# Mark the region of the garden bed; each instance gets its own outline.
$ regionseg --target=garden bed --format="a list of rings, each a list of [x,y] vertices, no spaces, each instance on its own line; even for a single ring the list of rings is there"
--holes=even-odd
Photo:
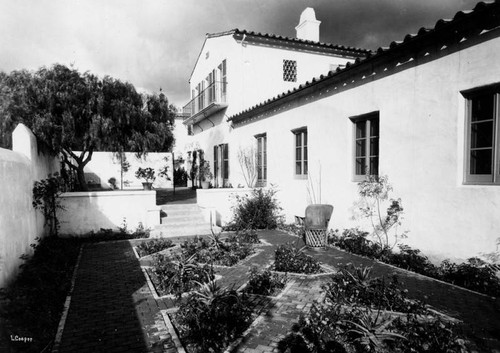
[[[371,278],[371,267],[344,267],[322,286],[326,296],[323,302],[314,304],[309,314],[302,317],[289,334],[277,345],[281,351],[320,352],[326,351],[355,352],[375,351],[380,352],[428,352],[464,352],[472,345],[463,338],[458,320],[429,309],[424,303],[407,298],[407,293],[400,285],[396,277],[387,278]]]

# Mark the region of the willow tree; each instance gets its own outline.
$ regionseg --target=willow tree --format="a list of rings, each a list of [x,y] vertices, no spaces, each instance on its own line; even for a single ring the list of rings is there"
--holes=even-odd
[[[91,161],[94,151],[135,152],[139,155],[155,151],[170,151],[174,141],[173,130],[175,108],[169,104],[164,94],[154,95],[140,95],[131,84],[107,76],[102,79],[88,72],[82,73],[62,65],[55,65],[50,68],[42,68],[35,72],[19,71],[0,75],[0,94],[4,96],[0,101],[0,136],[3,147],[9,147],[10,141],[8,137],[16,124],[22,122],[30,128],[44,148],[49,152],[61,155],[63,162],[76,173],[80,190],[87,190],[84,172],[84,167]]]

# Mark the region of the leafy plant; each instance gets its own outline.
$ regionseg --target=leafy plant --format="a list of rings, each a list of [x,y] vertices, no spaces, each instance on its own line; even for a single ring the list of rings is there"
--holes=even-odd
[[[361,310],[356,308],[353,320],[343,320],[347,327],[347,331],[345,332],[355,345],[360,347],[362,351],[374,352],[379,351],[389,342],[400,340],[405,340],[406,338],[400,334],[393,332],[390,328],[391,325],[396,318],[381,314],[380,310],[376,311],[376,315],[373,315],[373,311],[369,308]]]
[[[113,190],[114,190],[118,189],[117,182],[116,178],[112,177],[108,179],[108,182],[111,186]]]
[[[464,263],[458,264],[453,263],[448,260],[444,260],[438,269],[439,278],[447,282],[486,294],[497,296],[500,294],[500,279],[496,276],[496,272],[484,261],[478,258],[470,258]]]
[[[400,244],[398,253],[392,252],[388,252],[384,255],[382,259],[383,261],[404,269],[432,277],[437,277],[438,275],[436,266],[431,263],[426,256],[420,254],[420,250],[412,248],[406,245]]]
[[[59,223],[57,216],[57,210],[64,210],[64,208],[61,204],[60,199],[62,182],[57,173],[53,176],[49,176],[49,178],[39,181],[35,181],[33,189],[33,200],[32,204],[34,208],[42,210],[45,220],[45,225],[48,225],[49,229],[49,234],[56,236],[58,235]]]
[[[413,300],[409,300],[407,296],[407,291],[402,288],[396,276],[392,276],[388,282],[385,278],[371,278],[371,267],[358,267],[353,266],[341,268],[340,271],[332,276],[330,281],[324,284],[325,297],[328,302],[349,305],[359,305],[393,311],[409,313],[422,313],[425,311],[424,306],[420,302]]]
[[[200,265],[197,263],[194,255],[190,257],[177,256],[173,262],[169,257],[159,254],[154,258],[153,271],[156,277],[155,280],[158,289],[168,294],[173,294],[181,298],[182,293],[190,291],[194,289],[200,284],[206,283],[214,279],[214,272],[212,267],[208,265]]]
[[[382,214],[381,208],[383,202],[388,200],[390,192],[393,190],[391,185],[389,184],[387,176],[367,175],[365,180],[358,184],[359,189],[359,193],[362,198],[363,204],[360,208],[361,213],[370,220],[373,228],[373,235],[381,248],[384,249],[388,248],[391,249],[399,242],[399,240],[406,237],[407,232],[400,233],[397,226],[400,226],[403,213],[403,208],[401,205],[401,199],[389,199],[390,204],[387,209],[385,217]]]
[[[175,245],[173,243],[170,239],[164,238],[157,238],[149,241],[140,243],[137,247],[138,251],[141,256],[144,256],[159,252],[163,250],[171,247]]]
[[[154,182],[156,178],[155,175],[155,171],[154,169],[149,167],[145,168],[139,167],[135,174],[135,176],[139,179],[143,179],[146,183],[150,183]]]
[[[199,168],[199,177],[201,181],[210,181],[213,179],[213,175],[210,170],[210,165],[208,161],[204,160],[203,160],[200,167]]]
[[[200,289],[192,293],[189,297],[187,301],[181,304],[177,313],[176,318],[180,335],[184,342],[188,342],[188,346],[194,352],[222,352],[227,345],[237,337],[241,335],[250,323],[252,314],[251,305],[246,295],[238,293],[233,289],[221,288],[213,281],[203,285]]]
[[[362,231],[357,228],[345,229],[340,237],[335,233],[330,233],[329,240],[334,245],[353,253],[372,258],[380,258],[382,254],[387,252],[390,249],[383,248],[377,243],[373,242],[367,238],[369,234],[368,232]]]
[[[268,189],[252,189],[250,196],[236,196],[236,203],[233,209],[233,219],[227,228],[235,230],[252,229],[275,229],[281,222],[282,224],[281,208],[276,197],[276,189],[272,187]]]
[[[321,272],[321,267],[319,262],[314,258],[304,253],[305,247],[298,248],[291,244],[278,245],[275,254],[274,270],[278,271],[311,274]]]
[[[198,262],[205,263],[209,263],[214,265],[227,266],[233,266],[239,261],[245,258],[254,252],[252,244],[240,241],[239,239],[231,238],[223,240],[221,238],[221,234],[212,233],[212,235],[207,239],[197,237],[190,241],[186,241],[181,246],[185,256],[194,256]]]
[[[286,285],[287,279],[287,275],[272,274],[270,270],[266,269],[260,272],[257,267],[251,267],[249,275],[249,281],[247,286],[245,289],[246,292],[251,294],[268,295],[272,295],[278,290],[282,289]]]

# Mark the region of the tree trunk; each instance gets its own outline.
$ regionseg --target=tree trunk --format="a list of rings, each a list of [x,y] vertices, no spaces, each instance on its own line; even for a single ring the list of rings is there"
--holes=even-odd
[[[88,191],[88,186],[85,179],[84,169],[84,165],[78,165],[77,170],[77,178],[79,185],[79,189],[82,191]]]

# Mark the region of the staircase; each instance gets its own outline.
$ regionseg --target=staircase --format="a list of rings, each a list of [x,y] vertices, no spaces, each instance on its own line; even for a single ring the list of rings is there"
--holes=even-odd
[[[162,212],[161,224],[155,227],[151,232],[151,238],[173,238],[181,236],[196,235],[204,235],[211,234],[210,222],[206,221],[200,208],[194,203],[174,203],[161,206]]]

